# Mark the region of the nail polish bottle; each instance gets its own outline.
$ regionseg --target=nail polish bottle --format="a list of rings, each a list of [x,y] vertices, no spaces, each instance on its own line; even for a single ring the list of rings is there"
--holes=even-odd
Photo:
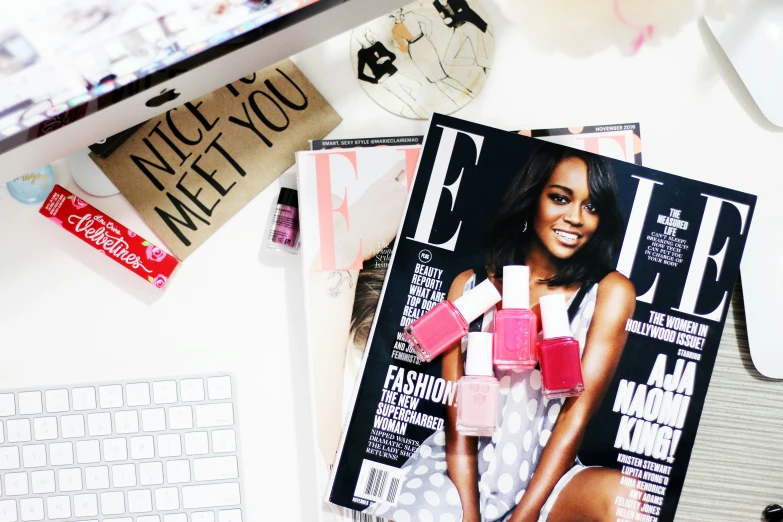
[[[286,251],[290,253],[298,253],[299,218],[297,190],[282,187],[269,226],[269,233],[267,245],[270,249]]]
[[[580,395],[584,390],[579,342],[572,336],[570,328],[563,294],[552,294],[540,298],[539,303],[542,318],[543,332],[543,338],[538,345],[538,354],[543,384],[543,393],[546,398],[550,399],[574,396]]]
[[[465,375],[457,382],[457,429],[462,435],[481,436],[491,436],[498,428],[499,383],[494,376],[492,369],[492,334],[483,332],[469,332],[468,337],[467,357],[465,367]]]
[[[537,342],[537,317],[529,308],[529,267],[522,265],[510,265],[503,268],[503,286],[502,309],[495,314],[494,323],[495,332],[494,339],[494,365],[500,369],[534,369],[537,362],[536,346]]]
[[[429,362],[462,338],[468,333],[469,323],[486,311],[502,298],[489,278],[464,294],[453,302],[444,300],[410,324],[404,330],[403,335],[415,350],[421,362]]]

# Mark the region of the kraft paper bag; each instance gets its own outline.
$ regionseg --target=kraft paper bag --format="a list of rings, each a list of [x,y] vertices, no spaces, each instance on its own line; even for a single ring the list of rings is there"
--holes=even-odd
[[[341,118],[290,59],[285,60],[149,120],[106,159],[90,154],[93,160],[137,210],[178,259],[185,259],[249,201],[294,163],[296,151],[309,149],[309,140],[323,138],[341,122]]]

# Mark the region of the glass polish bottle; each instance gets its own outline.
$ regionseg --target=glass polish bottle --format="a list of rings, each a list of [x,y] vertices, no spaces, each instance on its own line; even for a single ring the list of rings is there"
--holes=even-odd
[[[501,296],[491,281],[487,279],[464,294],[453,302],[444,300],[410,324],[404,330],[403,335],[415,350],[421,362],[429,362],[466,335],[469,329],[469,323],[500,301]]]
[[[574,396],[580,395],[584,390],[581,363],[580,346],[578,340],[573,337],[570,329],[564,294],[551,294],[540,298],[539,303],[543,328],[543,338],[538,345],[538,353],[543,384],[543,393],[546,398],[550,399]]]
[[[457,429],[462,435],[481,436],[491,436],[498,428],[499,384],[493,373],[492,364],[493,334],[484,332],[470,332],[468,336],[467,355],[465,366],[465,374],[457,383]]]
[[[494,365],[500,369],[534,369],[538,361],[536,347],[538,334],[537,317],[529,308],[529,268],[524,265],[510,265],[503,268],[503,285],[502,308],[495,314],[494,321],[495,334],[494,339]]]

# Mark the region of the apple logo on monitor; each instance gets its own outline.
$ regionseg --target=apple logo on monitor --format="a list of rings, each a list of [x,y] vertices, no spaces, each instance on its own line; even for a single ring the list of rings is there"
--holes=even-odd
[[[176,89],[168,90],[164,88],[160,94],[148,100],[145,105],[148,107],[154,108],[159,107],[168,102],[174,100],[179,97],[181,93],[176,92]]]

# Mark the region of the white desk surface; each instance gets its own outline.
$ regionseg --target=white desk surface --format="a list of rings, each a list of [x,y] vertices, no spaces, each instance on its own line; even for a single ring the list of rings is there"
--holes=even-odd
[[[298,257],[266,250],[263,229],[279,187],[276,183],[247,205],[182,265],[163,293],[39,217],[37,206],[23,206],[0,191],[0,341],[5,357],[0,367],[0,384],[10,388],[221,371],[232,371],[237,381],[246,502],[248,520],[312,521],[316,511],[311,423],[302,314],[302,290]],[[780,135],[760,114],[736,79],[717,66],[703,27],[693,22],[674,38],[643,48],[636,57],[622,57],[615,49],[584,59],[542,52],[534,47],[487,2],[497,43],[494,69],[480,97],[455,115],[506,129],[553,127],[628,122],[641,122],[644,165],[757,193],[760,173],[780,158]],[[740,302],[735,297],[682,501],[677,520],[756,521],[766,501],[783,501],[781,453],[783,414],[776,402],[783,384],[762,379],[749,362]],[[390,136],[423,133],[427,124],[389,115],[363,94],[351,69],[347,33],[298,55],[294,60],[345,119],[331,137]],[[74,184],[62,160],[54,164],[59,183],[134,230],[154,240],[145,224],[123,197],[97,198],[84,195]]]

